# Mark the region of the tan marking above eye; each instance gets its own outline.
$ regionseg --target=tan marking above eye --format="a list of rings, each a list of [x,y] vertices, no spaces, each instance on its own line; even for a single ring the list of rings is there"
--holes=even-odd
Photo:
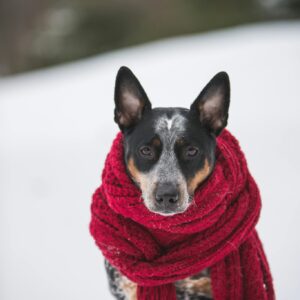
[[[196,172],[196,173],[188,182],[188,191],[191,196],[195,191],[196,189],[199,185],[201,183],[207,178],[211,170],[211,168],[207,159],[205,159],[204,165],[202,169]]]
[[[185,142],[184,138],[181,137],[177,139],[176,142],[177,145],[183,145]]]
[[[159,138],[155,137],[152,141],[152,144],[155,146],[159,147],[161,144],[161,142]]]

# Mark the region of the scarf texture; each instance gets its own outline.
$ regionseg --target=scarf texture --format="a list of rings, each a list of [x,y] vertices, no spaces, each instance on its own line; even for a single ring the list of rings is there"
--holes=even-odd
[[[94,192],[91,208],[92,216],[90,226],[91,233],[106,259],[124,275],[137,284],[137,300],[176,300],[175,282],[196,274],[207,267],[211,269],[212,291],[214,300],[271,300],[275,298],[269,266],[255,227],[258,220],[261,207],[260,195],[257,186],[248,170],[245,158],[236,139],[226,129],[217,137],[216,164],[213,172],[207,180],[196,189],[193,202],[184,213],[166,217],[151,212],[144,206],[141,192],[135,185],[127,173],[124,161],[122,132],[118,134],[107,157],[102,175],[102,185]]]

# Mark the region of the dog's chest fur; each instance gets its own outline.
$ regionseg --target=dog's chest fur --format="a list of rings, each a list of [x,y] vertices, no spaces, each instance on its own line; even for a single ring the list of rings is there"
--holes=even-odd
[[[213,300],[212,296],[211,281],[209,269],[206,269],[198,274],[176,282],[175,283],[177,298],[179,300]],[[136,292],[138,286],[123,275],[106,260],[105,261],[105,266],[109,281],[109,286],[112,294],[119,300],[137,300]]]

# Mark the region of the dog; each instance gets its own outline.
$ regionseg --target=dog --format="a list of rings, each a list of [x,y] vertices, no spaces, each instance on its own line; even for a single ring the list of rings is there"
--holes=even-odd
[[[193,195],[198,186],[204,183],[213,171],[216,159],[215,154],[216,138],[227,125],[230,96],[230,84],[229,77],[226,72],[220,72],[214,76],[204,88],[189,109],[176,107],[162,108],[153,108],[145,91],[138,80],[129,68],[121,67],[117,73],[115,88],[115,101],[114,120],[118,125],[124,136],[124,157],[127,173],[141,191],[144,204],[149,211],[166,217],[185,212],[193,202]],[[175,283],[177,299],[188,299],[213,300],[211,284],[210,269],[205,269],[198,274]],[[127,278],[105,260],[105,266],[109,281],[110,290],[116,299],[123,300],[127,299],[132,300],[136,299],[136,284]]]

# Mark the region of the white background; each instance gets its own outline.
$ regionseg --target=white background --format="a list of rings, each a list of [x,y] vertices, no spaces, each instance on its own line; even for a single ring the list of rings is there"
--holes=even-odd
[[[121,65],[128,65],[141,81],[154,106],[177,106],[188,107],[211,77],[219,71],[226,70],[231,77],[232,93],[229,122],[229,129],[239,140],[248,160],[249,167],[260,187],[263,201],[263,209],[258,227],[273,273],[278,299],[298,299],[299,295],[300,211],[299,185],[300,121],[300,23],[277,23],[238,28],[218,32],[163,41],[95,57],[75,63],[28,74],[0,80],[0,300],[23,300],[110,299],[101,255],[89,234],[89,228],[91,195],[100,182],[100,175],[106,154],[118,129],[113,120],[113,91],[115,75]]]

